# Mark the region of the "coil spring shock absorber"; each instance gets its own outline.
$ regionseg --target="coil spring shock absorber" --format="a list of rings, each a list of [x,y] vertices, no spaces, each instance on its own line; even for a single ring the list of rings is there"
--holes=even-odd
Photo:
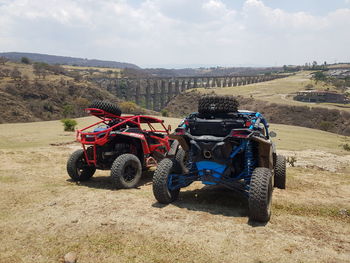
[[[246,176],[249,182],[254,168],[254,163],[253,148],[252,143],[253,142],[249,141],[247,143],[245,155],[245,166]]]

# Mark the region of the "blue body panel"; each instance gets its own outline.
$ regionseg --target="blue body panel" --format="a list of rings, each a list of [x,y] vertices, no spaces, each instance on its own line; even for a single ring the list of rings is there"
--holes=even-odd
[[[222,175],[227,167],[228,166],[224,165],[214,162],[208,161],[200,161],[202,162],[197,162],[196,165],[198,172],[198,174],[202,177],[206,176],[205,175],[205,173],[210,173],[214,178],[218,178],[218,179],[222,177]],[[202,181],[202,183],[209,185],[214,185],[217,183],[206,181]]]
[[[110,127],[97,127],[92,131],[94,132],[98,132],[106,130],[106,129]]]

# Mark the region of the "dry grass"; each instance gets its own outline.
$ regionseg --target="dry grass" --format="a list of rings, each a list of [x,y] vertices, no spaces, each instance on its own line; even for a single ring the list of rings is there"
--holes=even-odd
[[[346,68],[350,68],[350,64],[349,63],[345,63],[343,64],[335,64],[327,66],[329,69],[333,69],[342,68],[340,69]]]
[[[123,70],[119,68],[115,68],[99,67],[92,67],[78,66],[62,65],[63,68],[71,70],[97,70],[101,72],[113,71],[114,72],[120,72]]]
[[[30,81],[34,81],[37,77],[35,75],[33,70],[33,66],[31,64],[27,64],[11,62],[7,62],[5,65],[1,65],[0,67],[2,68],[6,68],[12,70],[17,66],[18,70],[22,73],[22,76],[26,75]],[[69,80],[74,80],[72,79],[74,78],[63,75],[57,75],[50,73],[48,73],[45,78],[46,79],[40,79],[41,82],[46,83],[44,82],[51,83],[49,82],[59,81],[60,79]],[[2,78],[2,80],[0,84],[0,88],[13,80],[9,77],[5,77],[7,78]]]
[[[250,97],[257,99],[274,103],[293,105],[316,107],[322,107],[334,109],[340,109],[350,111],[350,105],[348,104],[322,103],[309,103],[294,101],[292,95],[299,91],[304,90],[307,84],[312,84],[315,89],[322,90],[331,89],[329,90],[334,90],[334,86],[327,85],[321,82],[316,83],[315,81],[311,80],[311,75],[312,71],[301,71],[289,77],[270,81],[241,86],[221,88],[216,88],[215,91],[217,94]],[[197,89],[197,90],[204,93],[212,92],[212,89],[202,89]]]
[[[69,181],[65,169],[66,158],[80,145],[50,146],[50,143],[73,141],[74,133],[64,133],[60,121],[19,124],[0,124],[0,155],[2,162],[0,169],[0,262],[58,262],[68,251],[77,251],[79,262],[260,262],[350,262],[350,221],[349,210],[350,182],[349,173],[342,170],[331,172],[317,168],[288,168],[288,190],[274,190],[273,215],[268,225],[253,225],[248,222],[246,202],[229,191],[211,187],[204,189],[197,182],[181,192],[179,201],[167,206],[156,204],[152,192],[151,173],[145,174],[140,188],[128,190],[113,190],[109,181],[109,171],[98,171],[91,181],[79,184]],[[303,128],[276,125],[272,128],[277,131],[280,139],[277,146],[298,152],[311,146],[318,151],[326,151],[329,136],[337,141],[336,135]],[[302,137],[303,132],[312,138],[317,138],[317,143],[306,140],[298,143],[292,137]],[[92,118],[83,118],[78,120],[80,127],[92,122]],[[180,120],[165,118],[174,127]],[[331,151],[341,153],[334,146]],[[13,140],[10,135],[17,135]]]
[[[22,123],[0,124],[0,131],[1,137],[0,144],[0,148],[16,149],[21,148],[49,146],[51,144],[70,142],[74,140],[75,133],[69,132],[64,132],[62,123],[58,120],[52,121],[29,123]],[[332,153],[343,154],[347,153],[341,146],[341,144],[350,139],[349,137],[336,135],[336,134],[318,130],[294,126],[275,124],[271,124],[270,129],[276,132],[278,136],[273,140],[276,142],[279,149],[290,150],[295,151],[316,149],[326,151],[331,151]],[[98,121],[99,119],[95,117],[85,117],[76,119],[78,123],[77,130]],[[173,118],[162,117],[165,121],[166,127],[170,124],[173,130],[176,128],[180,121],[179,119]],[[315,138],[319,138],[319,141],[315,145]]]

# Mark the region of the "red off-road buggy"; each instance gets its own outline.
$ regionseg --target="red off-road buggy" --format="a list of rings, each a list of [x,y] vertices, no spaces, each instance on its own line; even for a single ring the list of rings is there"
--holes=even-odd
[[[170,127],[164,127],[164,121],[153,117],[140,115],[132,116],[121,116],[121,111],[118,106],[106,101],[95,101],[85,110],[92,115],[102,120],[85,128],[77,131],[76,137],[77,141],[81,142],[83,149],[78,150],[73,153],[68,160],[67,165],[67,171],[70,177],[75,181],[85,181],[91,178],[97,169],[106,170],[111,170],[111,180],[116,188],[132,188],[137,185],[141,177],[142,171],[154,166],[166,156],[172,142],[168,137]]]

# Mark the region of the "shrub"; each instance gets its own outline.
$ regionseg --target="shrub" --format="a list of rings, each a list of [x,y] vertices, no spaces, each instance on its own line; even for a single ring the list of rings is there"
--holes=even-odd
[[[136,114],[140,114],[144,113],[142,109],[141,109],[133,102],[130,101],[127,101],[120,103],[119,106],[121,110],[123,113]]]
[[[76,127],[77,123],[75,120],[71,119],[62,119],[61,122],[62,122],[64,127],[64,131],[74,131],[75,129],[75,125]]]
[[[76,99],[75,99],[74,103],[75,107],[76,111],[75,109],[76,114],[80,114],[78,115],[80,116],[84,115],[84,109],[88,107],[90,105],[90,101],[89,100],[85,98],[80,97]]]
[[[320,129],[326,131],[328,131],[332,128],[333,124],[331,122],[327,121],[321,121],[320,124]]]
[[[286,158],[286,162],[292,166],[293,167],[294,167],[297,160],[298,159],[294,156],[290,156]]]
[[[305,90],[312,90],[314,88],[313,84],[310,83],[305,86]]]
[[[350,151],[350,144],[346,143],[342,145],[343,149],[347,151]]]
[[[168,110],[164,109],[162,110],[161,111],[161,115],[164,117],[168,117],[169,115],[169,114]]]
[[[63,106],[63,117],[66,118],[70,116],[74,111],[74,109],[72,105],[67,104]]]
[[[30,64],[30,60],[26,57],[22,57],[21,60],[22,63],[26,64]]]

